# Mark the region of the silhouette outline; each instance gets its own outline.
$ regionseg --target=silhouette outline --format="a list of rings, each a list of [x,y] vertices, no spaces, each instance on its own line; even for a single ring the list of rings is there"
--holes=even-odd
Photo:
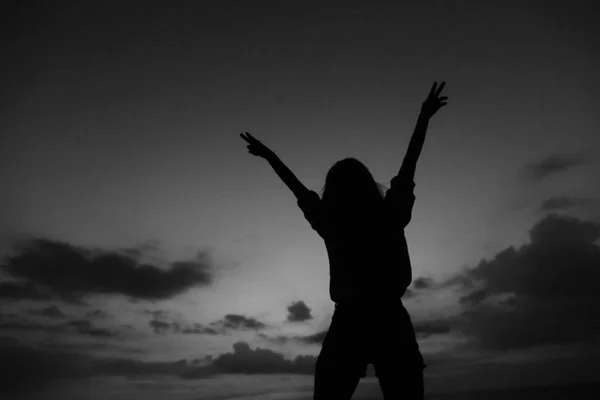
[[[329,296],[335,304],[335,310],[315,366],[313,400],[346,400],[351,398],[361,378],[365,377],[367,364],[372,364],[385,400],[397,399],[420,400],[424,398],[423,370],[425,366],[419,349],[411,319],[400,298],[412,281],[412,269],[404,231],[411,219],[414,202],[414,174],[431,118],[446,104],[447,96],[440,96],[445,84],[434,82],[426,99],[423,103],[405,156],[398,173],[391,181],[391,187],[384,193],[383,187],[375,181],[368,168],[357,159],[349,157],[336,162],[328,171],[321,197],[315,192],[306,188],[277,156],[274,152],[247,132],[239,134],[247,143],[248,153],[265,159],[296,197],[298,206],[311,226],[324,240],[330,264]]]

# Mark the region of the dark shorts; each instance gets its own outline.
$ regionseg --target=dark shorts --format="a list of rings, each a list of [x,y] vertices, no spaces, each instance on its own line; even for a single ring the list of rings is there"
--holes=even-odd
[[[370,304],[336,305],[331,324],[317,360],[317,371],[334,371],[348,375],[366,377],[367,364],[373,364],[377,377],[384,376],[410,375],[422,371],[425,366],[418,345],[410,317],[400,300],[393,302]]]

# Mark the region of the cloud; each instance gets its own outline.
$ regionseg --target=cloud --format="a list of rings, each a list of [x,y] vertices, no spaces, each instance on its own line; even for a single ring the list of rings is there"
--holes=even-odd
[[[451,333],[452,329],[451,325],[446,321],[442,320],[436,321],[422,321],[414,324],[414,329],[416,334],[419,339],[427,337],[438,334],[442,334]]]
[[[253,327],[262,324],[254,319],[241,316],[235,316],[227,315],[224,319],[212,323],[208,326],[198,323],[191,323],[187,321],[182,316],[177,316],[176,320],[171,317],[169,312],[162,310],[151,311],[147,310],[143,313],[154,316],[149,322],[149,325],[155,334],[165,334],[169,333],[182,334],[193,334],[224,335],[228,330],[235,329],[240,330],[247,329],[246,325]]]
[[[323,330],[316,333],[304,336],[299,336],[295,337],[300,341],[309,344],[319,344],[323,343],[324,340],[327,333],[327,330]]]
[[[22,299],[39,300],[51,298],[71,302],[81,302],[83,297],[90,294],[121,294],[136,300],[162,300],[171,298],[197,286],[206,286],[212,282],[212,272],[210,264],[203,255],[199,255],[196,260],[172,262],[169,269],[164,270],[150,264],[141,262],[130,252],[126,254],[118,252],[78,247],[62,242],[45,239],[31,239],[20,243],[16,253],[5,257],[0,270],[17,282],[7,282],[0,284],[0,299],[18,300]]]
[[[555,154],[549,156],[538,162],[527,164],[523,169],[524,176],[537,181],[568,170],[583,164],[587,161],[587,157],[580,155],[565,155]]]
[[[54,305],[39,310],[35,309],[28,312],[32,315],[41,316],[53,319],[61,319],[66,318],[67,314],[63,313],[62,310],[58,307]]]
[[[61,351],[55,351],[23,345],[13,341],[13,343],[0,345],[0,373],[2,377],[0,381],[0,394],[14,394],[32,391],[39,393],[49,383],[66,378],[80,378],[86,376],[86,358],[79,354]]]
[[[0,331],[37,331],[51,333],[75,333],[81,335],[97,337],[114,337],[121,336],[124,332],[106,329],[95,326],[92,321],[81,319],[73,319],[59,323],[50,323],[41,322],[25,318],[17,314],[0,314]],[[62,320],[66,318],[65,313],[60,317],[49,317],[55,320],[59,319]],[[51,308],[41,310],[43,312]],[[39,310],[35,312],[39,315]],[[50,311],[53,313],[56,311]]]
[[[227,314],[222,320],[211,323],[212,326],[220,326],[226,329],[237,330],[259,330],[263,329],[267,327],[267,325],[263,323],[252,317],[247,317],[242,315],[236,314]]]
[[[452,278],[452,285],[463,293],[460,303],[463,308],[459,314],[449,319],[432,321],[443,324],[471,338],[478,349],[496,351],[518,350],[551,345],[579,345],[583,343],[594,343],[600,335],[600,319],[597,314],[600,304],[600,248],[595,244],[600,237],[600,223],[551,214],[536,223],[529,231],[530,242],[518,248],[510,247],[501,251],[489,260],[483,260],[475,267],[464,271]],[[446,287],[448,283],[442,282],[439,287]]]
[[[5,314],[0,316],[0,331],[41,331],[50,333],[59,332],[63,332],[66,330],[64,324],[47,324],[25,319],[15,314]]]
[[[197,323],[190,324],[186,325],[182,323],[174,321],[168,322],[154,319],[148,322],[155,334],[164,334],[171,333],[188,335],[192,334],[197,335],[203,334],[214,335],[221,335],[227,333],[223,330],[219,330]]]
[[[103,328],[94,327],[91,321],[87,320],[75,319],[67,322],[66,326],[75,329],[75,331],[83,335],[86,335],[98,337],[113,337],[118,335],[118,332],[114,332]]]
[[[193,324],[182,327],[179,332],[182,334],[204,334],[215,335],[224,334],[223,330],[217,330],[213,328],[205,326],[201,324],[197,323],[193,323]]]
[[[425,277],[419,277],[414,280],[413,279],[412,285],[416,290],[420,290],[427,289],[433,286],[435,281],[431,278]]]
[[[108,319],[111,317],[105,311],[98,309],[94,310],[92,310],[86,313],[85,316],[90,319],[101,319],[103,320]]]
[[[12,282],[2,282],[0,285],[0,300],[7,300],[11,301],[24,299],[33,300],[48,300],[52,298],[52,296],[42,292],[38,287],[30,283]]]
[[[322,344],[324,340],[328,330],[323,330],[313,334],[305,335],[276,335],[272,336],[261,332],[257,335],[264,340],[275,343],[280,344],[284,344],[293,341],[311,345],[316,344]]]
[[[253,350],[246,342],[238,342],[233,345],[233,352],[222,354],[215,358],[209,366],[199,368],[188,372],[184,377],[191,378],[217,374],[313,374],[316,361],[316,357],[308,355],[300,355],[291,360],[285,358],[282,354],[269,349],[257,348]]]
[[[294,339],[294,336],[280,334],[278,335],[270,335],[266,334],[263,332],[259,332],[257,336],[266,341],[278,344],[280,345],[288,343],[289,341]]]
[[[288,312],[287,321],[292,322],[303,322],[312,319],[311,310],[303,301],[292,302],[294,303],[287,307]]]
[[[547,199],[543,201],[539,208],[540,211],[545,212],[550,212],[570,209],[579,208],[593,207],[599,205],[600,203],[599,199],[589,198],[581,198],[569,196],[556,196]]]
[[[3,378],[0,382],[0,395],[23,394],[29,392],[43,393],[46,386],[63,379],[85,379],[91,377],[107,376],[129,378],[136,378],[158,376],[168,376],[186,379],[202,379],[221,374],[313,374],[316,357],[309,355],[301,355],[291,359],[285,358],[283,354],[264,348],[252,348],[245,342],[238,342],[233,345],[233,351],[213,357],[208,356],[200,359],[169,361],[145,361],[127,358],[101,357],[63,348],[47,348],[22,344],[14,339],[2,339],[0,343],[0,373]]]
[[[149,325],[152,329],[155,334],[164,334],[173,331],[179,331],[179,324],[175,322],[169,322],[157,319],[149,320]]]

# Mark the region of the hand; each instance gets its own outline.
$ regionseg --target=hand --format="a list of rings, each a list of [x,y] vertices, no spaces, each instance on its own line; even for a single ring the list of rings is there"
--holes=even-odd
[[[246,132],[239,135],[248,143],[247,149],[248,148],[250,154],[267,159],[270,155],[274,154],[270,149],[255,138],[250,134],[250,133]]]
[[[427,98],[423,103],[421,109],[421,115],[428,119],[432,117],[439,109],[446,105],[447,98],[446,96],[440,97],[440,95],[446,83],[442,81],[441,86],[437,87],[437,82],[434,83]]]

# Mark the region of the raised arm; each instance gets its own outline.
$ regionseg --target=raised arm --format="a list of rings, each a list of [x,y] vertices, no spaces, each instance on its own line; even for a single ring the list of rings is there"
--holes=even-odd
[[[402,178],[412,182],[414,178],[417,162],[423,146],[427,130],[429,121],[434,114],[441,108],[446,105],[447,96],[439,97],[445,85],[445,81],[437,88],[437,82],[434,82],[429,94],[425,101],[423,102],[420,113],[405,156],[398,175],[402,176]]]
[[[239,135],[248,143],[247,148],[251,154],[263,158],[268,161],[276,173],[294,194],[298,200],[309,190],[302,184],[288,167],[278,158],[276,154],[249,133],[246,132]]]

